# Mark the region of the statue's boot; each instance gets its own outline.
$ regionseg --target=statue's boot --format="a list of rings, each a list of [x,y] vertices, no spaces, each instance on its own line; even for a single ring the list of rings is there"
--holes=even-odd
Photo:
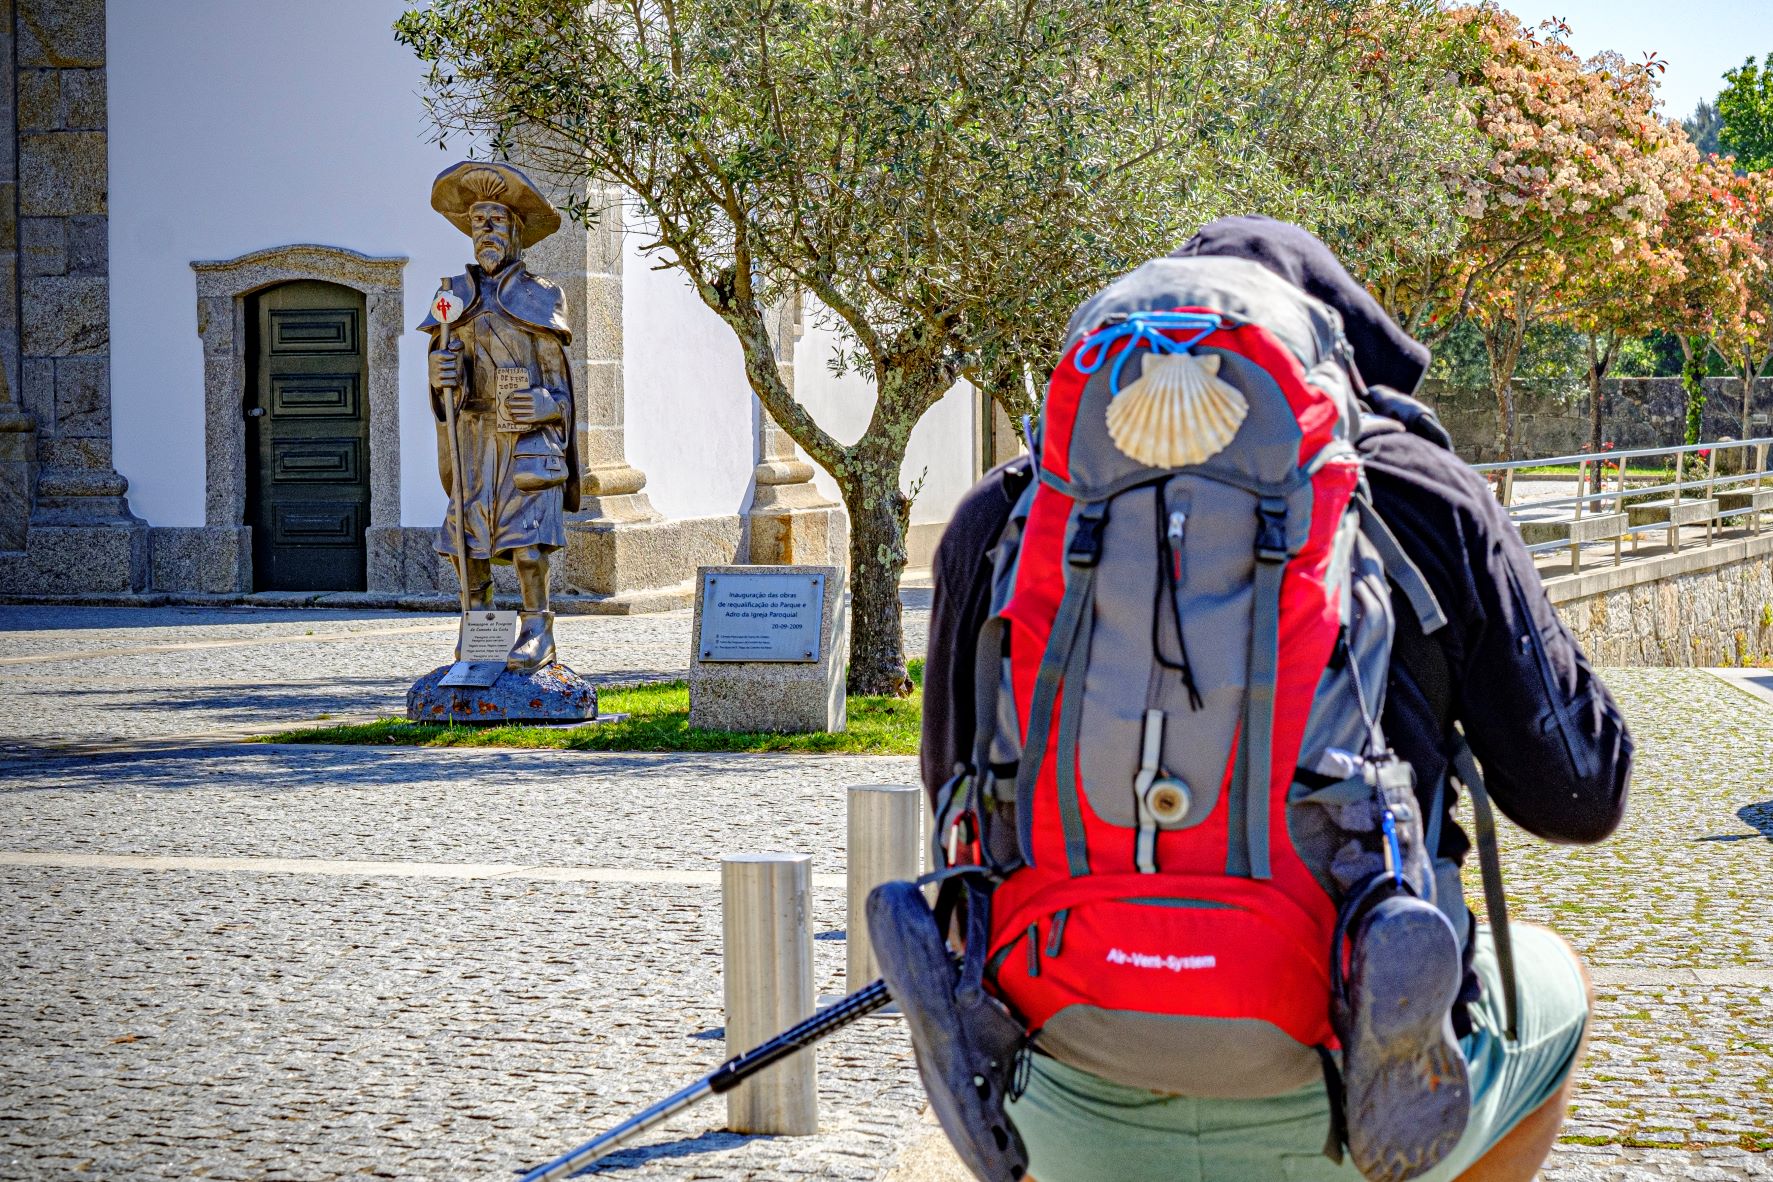
[[[508,671],[531,672],[556,660],[556,651],[553,633],[555,614],[551,611],[523,611],[521,615],[518,635],[506,662]]]

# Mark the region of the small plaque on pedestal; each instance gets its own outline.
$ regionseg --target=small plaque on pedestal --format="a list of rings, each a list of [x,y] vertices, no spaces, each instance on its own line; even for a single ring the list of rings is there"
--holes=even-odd
[[[762,662],[811,663],[819,661],[822,642],[822,626],[825,573],[814,571],[775,573],[780,567],[740,573],[703,573],[699,635],[700,660],[719,662]]]
[[[518,613],[513,611],[475,610],[463,614],[459,625],[458,648],[460,658],[438,684],[448,687],[490,687],[503,671],[514,641],[518,624]]]

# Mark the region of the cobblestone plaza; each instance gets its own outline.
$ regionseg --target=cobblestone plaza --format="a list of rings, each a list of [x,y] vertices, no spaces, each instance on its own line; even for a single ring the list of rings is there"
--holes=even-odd
[[[238,738],[309,719],[393,713],[412,674],[436,662],[451,625],[442,617],[307,612],[0,608],[0,664],[12,688],[0,779],[0,1178],[498,1178],[565,1149],[710,1068],[723,1057],[718,859],[726,851],[786,849],[813,853],[817,991],[844,989],[843,786],[915,779],[912,759],[312,747],[244,744]],[[1572,1117],[1545,1179],[1773,1178],[1773,891],[1773,704],[1703,670],[1630,669],[1607,674],[1633,724],[1642,752],[1627,824],[1599,848],[1552,847],[1510,831],[1503,850],[1517,916],[1559,929],[1592,966],[1599,1006]],[[961,1179],[926,1116],[902,1026],[872,1018],[820,1047],[820,1134],[802,1139],[727,1135],[720,1103],[697,1108],[593,1176],[688,1179]],[[562,619],[560,647],[581,670],[610,682],[679,675],[687,656],[688,616]],[[925,592],[907,593],[913,651],[922,648]]]

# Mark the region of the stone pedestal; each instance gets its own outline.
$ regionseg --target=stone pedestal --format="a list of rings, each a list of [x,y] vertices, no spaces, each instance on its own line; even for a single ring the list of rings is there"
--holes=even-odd
[[[759,403],[756,410],[754,493],[747,517],[750,562],[761,565],[848,565],[848,521],[844,508],[824,495],[813,482],[816,469],[800,455],[791,437]],[[791,394],[794,388],[794,347],[802,333],[801,300],[793,296],[774,310],[771,332],[778,368]]]
[[[705,660],[700,642],[706,595],[697,594],[690,657],[690,726],[704,729],[790,733],[843,732],[847,721],[846,670],[849,650],[848,621],[844,568],[833,565],[818,567],[776,566],[773,573],[824,574],[820,653],[813,662],[738,662]],[[703,586],[710,575],[772,573],[770,568],[749,566],[703,567],[697,583]]]
[[[438,684],[453,666],[444,665],[423,676],[407,693],[407,716],[410,721],[486,725],[526,722],[562,723],[591,720],[597,716],[597,687],[558,662],[528,673],[505,671],[490,688],[444,687]]]

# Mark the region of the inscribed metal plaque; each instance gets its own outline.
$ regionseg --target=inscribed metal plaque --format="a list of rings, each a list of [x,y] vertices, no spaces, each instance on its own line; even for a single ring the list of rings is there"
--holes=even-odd
[[[821,658],[824,574],[738,573],[726,572],[703,576],[701,628],[698,647],[700,660],[718,662],[816,662]]]
[[[462,616],[460,636],[461,660],[465,662],[505,662],[514,643],[518,622],[518,613],[514,611],[475,610]]]

